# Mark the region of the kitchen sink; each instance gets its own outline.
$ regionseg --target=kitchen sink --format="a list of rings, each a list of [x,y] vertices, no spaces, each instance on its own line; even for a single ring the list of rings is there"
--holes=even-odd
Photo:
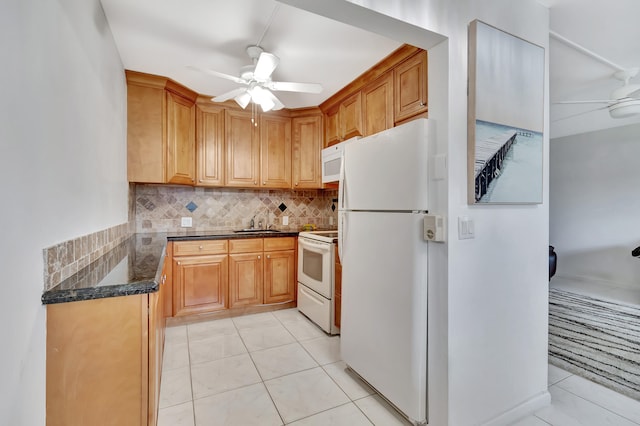
[[[248,229],[237,230],[233,232],[236,233],[243,233],[264,234],[268,234],[278,233],[282,232],[278,230],[266,229]]]

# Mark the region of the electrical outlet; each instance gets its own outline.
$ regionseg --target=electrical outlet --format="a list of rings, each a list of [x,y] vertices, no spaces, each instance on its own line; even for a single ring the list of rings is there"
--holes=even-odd
[[[289,223],[289,217],[287,216],[282,216],[282,224],[283,226],[287,226]]]
[[[190,217],[182,217],[181,220],[181,227],[192,227],[192,218]]]
[[[335,217],[331,216],[329,218],[329,225],[334,225],[334,218]]]

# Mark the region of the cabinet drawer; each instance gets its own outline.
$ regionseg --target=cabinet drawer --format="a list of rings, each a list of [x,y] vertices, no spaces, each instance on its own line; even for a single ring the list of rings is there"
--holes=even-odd
[[[239,239],[229,240],[229,253],[240,253],[263,252],[263,238],[257,238],[255,239]]]
[[[173,251],[174,256],[196,255],[205,254],[226,254],[228,250],[228,240],[200,240],[198,241],[178,241],[174,242]]]
[[[281,237],[277,238],[264,238],[264,251],[289,250],[295,249],[295,243],[296,245],[295,237]]]

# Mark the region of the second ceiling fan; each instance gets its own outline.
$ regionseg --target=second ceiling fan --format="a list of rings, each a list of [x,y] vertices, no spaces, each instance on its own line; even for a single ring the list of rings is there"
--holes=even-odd
[[[279,63],[279,59],[276,55],[266,52],[258,45],[250,45],[246,50],[248,55],[254,64],[241,67],[239,77],[207,69],[201,69],[203,72],[233,81],[243,86],[214,97],[211,101],[218,102],[223,102],[233,98],[243,109],[251,102],[258,104],[264,112],[281,109],[285,106],[271,91],[279,91],[311,93],[316,94],[322,92],[322,85],[315,83],[284,82],[272,81],[271,75]]]

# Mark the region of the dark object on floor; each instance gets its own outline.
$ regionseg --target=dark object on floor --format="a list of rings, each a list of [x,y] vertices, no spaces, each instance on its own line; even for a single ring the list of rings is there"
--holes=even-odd
[[[549,280],[554,276],[556,272],[557,260],[557,255],[554,250],[554,246],[549,246]]]
[[[632,256],[635,257],[640,257],[640,246],[638,247],[636,247],[632,252]]]

